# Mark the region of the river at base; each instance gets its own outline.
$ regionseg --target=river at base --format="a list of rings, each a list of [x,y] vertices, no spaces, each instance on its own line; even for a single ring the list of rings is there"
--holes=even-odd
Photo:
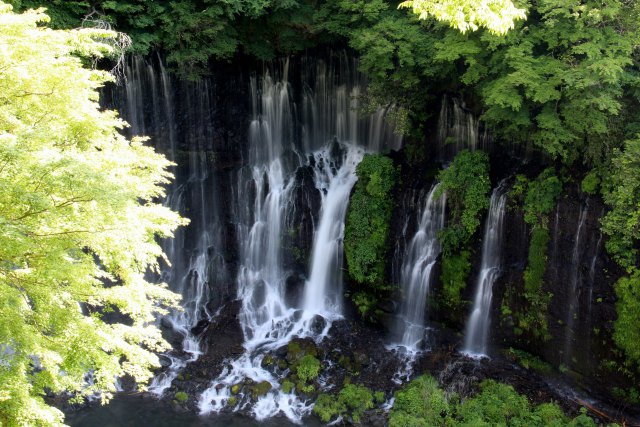
[[[236,414],[226,414],[206,416],[200,416],[191,412],[179,412],[175,410],[165,401],[160,401],[152,397],[135,394],[119,394],[107,405],[97,405],[67,413],[65,423],[72,427],[144,427],[148,426],[161,427],[262,427],[288,427],[297,426],[284,417],[277,417],[262,421],[257,421],[251,418]],[[318,427],[323,425],[312,417],[304,420],[304,426]]]

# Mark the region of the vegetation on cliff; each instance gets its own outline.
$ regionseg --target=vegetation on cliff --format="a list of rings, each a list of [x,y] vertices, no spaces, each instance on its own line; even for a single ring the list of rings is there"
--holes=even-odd
[[[481,151],[470,152],[466,149],[458,153],[449,167],[441,171],[438,175],[439,186],[435,197],[446,197],[448,212],[447,226],[439,232],[439,239],[443,249],[441,281],[443,285],[440,302],[448,309],[458,311],[461,307],[461,292],[466,287],[468,276],[471,270],[470,257],[470,245],[471,239],[480,226],[480,220],[489,205],[489,193],[491,186],[489,178],[489,160],[487,154]]]
[[[354,187],[347,214],[345,228],[344,249],[347,262],[349,275],[359,287],[353,298],[362,315],[369,312],[374,306],[380,296],[389,289],[385,278],[386,256],[388,252],[389,226],[393,209],[393,191],[398,179],[398,171],[389,157],[377,154],[366,154],[356,170],[358,180]]]

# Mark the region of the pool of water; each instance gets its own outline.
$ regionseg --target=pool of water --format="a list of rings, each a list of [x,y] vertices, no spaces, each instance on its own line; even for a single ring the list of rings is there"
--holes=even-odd
[[[171,407],[167,406],[167,402],[159,401],[153,398],[140,395],[121,394],[116,396],[108,405],[96,405],[66,414],[66,424],[72,427],[145,427],[149,426],[158,427],[247,427],[291,427],[296,426],[284,417],[278,417],[260,422],[248,417],[234,414],[228,415],[215,415],[201,416],[188,412],[179,412]],[[323,425],[312,417],[304,421],[305,426],[317,427]]]

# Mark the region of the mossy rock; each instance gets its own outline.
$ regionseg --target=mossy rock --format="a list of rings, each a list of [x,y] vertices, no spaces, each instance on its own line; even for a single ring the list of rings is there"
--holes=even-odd
[[[352,369],[352,363],[350,357],[345,355],[341,355],[338,361],[338,365],[344,369],[350,372]]]
[[[176,392],[174,396],[175,400],[180,403],[184,403],[188,401],[188,397],[189,398],[187,393],[183,391],[178,391],[180,392]]]
[[[281,386],[282,392],[288,394],[292,392],[293,391],[295,386],[294,383],[288,380],[284,380]]]
[[[274,364],[274,359],[272,355],[270,354],[266,354],[262,360],[261,365],[264,368],[270,366]]]
[[[287,360],[281,359],[277,362],[278,367],[282,370],[285,370],[288,366]]]
[[[287,353],[286,358],[288,362],[293,364],[305,356],[308,355],[316,357],[318,354],[317,348],[314,342],[310,340],[295,339],[288,343],[287,349]]]
[[[235,406],[237,403],[238,402],[237,397],[233,396],[231,396],[227,401],[227,405],[230,406]]]
[[[232,385],[231,389],[231,393],[234,395],[236,395],[240,392],[242,388],[242,384],[240,383]]]
[[[250,387],[251,395],[253,399],[257,399],[260,397],[265,395],[271,390],[272,386],[270,382],[266,381],[262,381]]]

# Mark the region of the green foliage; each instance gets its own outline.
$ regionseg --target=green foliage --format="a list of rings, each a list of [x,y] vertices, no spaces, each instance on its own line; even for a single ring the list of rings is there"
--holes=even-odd
[[[439,237],[445,254],[454,253],[465,247],[480,225],[480,218],[489,205],[490,180],[488,175],[489,165],[487,154],[481,151],[472,152],[467,150],[463,150],[456,155],[450,166],[439,173],[438,178],[440,183],[435,196],[440,197],[445,194],[450,211],[447,227],[441,231]]]
[[[347,215],[344,242],[344,248],[350,277],[363,288],[364,293],[374,296],[386,289],[385,278],[385,261],[388,248],[389,225],[393,208],[393,196],[392,191],[398,178],[398,173],[391,159],[385,156],[377,154],[366,154],[356,170],[358,181],[355,185],[349,204]]]
[[[459,81],[470,88],[480,98],[483,108],[483,119],[504,138],[512,141],[533,142],[544,152],[570,163],[582,157],[584,161],[598,163],[607,152],[611,133],[617,133],[612,118],[622,113],[623,85],[636,79],[631,73],[632,53],[638,42],[638,10],[634,4],[618,0],[603,4],[596,0],[577,2],[558,0],[547,0],[532,3],[528,21],[519,24],[503,38],[486,33],[477,33],[466,36],[450,30],[437,45],[436,59],[454,61],[462,67],[457,74]]]
[[[511,385],[502,384],[491,380],[487,380],[481,384],[481,392],[473,398],[465,400],[460,406],[458,410],[458,416],[461,420],[462,424],[471,425],[518,425],[514,420],[529,412],[529,405],[527,397],[517,394]]]
[[[552,371],[552,367],[546,362],[535,356],[534,356],[527,352],[518,349],[510,348],[505,351],[506,356],[515,361],[519,364],[526,369],[531,369],[539,373],[544,374],[548,374]]]
[[[320,369],[320,361],[312,355],[306,355],[300,359],[296,367],[296,372],[299,379],[304,382],[314,381],[318,376]]]
[[[549,339],[547,316],[548,308],[552,295],[544,292],[543,287],[543,278],[546,265],[546,252],[548,243],[550,236],[547,229],[535,225],[531,234],[527,267],[524,273],[524,298],[526,302],[526,307],[522,312],[518,313],[518,326],[523,330],[530,332],[537,338],[545,340]]]
[[[4,426],[31,425],[62,425],[62,412],[47,406],[42,398],[46,393],[67,391],[78,396],[100,392],[106,402],[114,390],[114,377],[128,374],[143,385],[152,375],[152,370],[160,365],[154,352],[169,348],[154,324],[155,314],[177,303],[177,297],[164,286],[147,282],[148,272],[158,270],[157,259],[163,255],[157,238],[169,237],[181,221],[177,214],[154,202],[164,195],[163,186],[169,182],[168,161],[138,140],[128,141],[118,132],[124,125],[115,112],[101,109],[97,89],[112,78],[107,73],[83,68],[79,54],[94,58],[112,54],[115,33],[95,30],[55,31],[42,26],[49,20],[40,10],[15,15],[9,6],[0,1],[0,129],[0,294],[4,305],[0,313],[0,423]],[[102,313],[112,311],[121,315],[125,323],[102,321]],[[93,370],[94,384],[87,384],[84,375]]]
[[[174,397],[177,402],[182,403],[186,403],[188,400],[188,395],[186,392],[182,391],[179,391],[175,393]]]
[[[528,256],[528,262],[524,274],[524,291],[522,295],[525,301],[525,307],[516,314],[518,322],[516,331],[527,331],[537,339],[546,340],[550,338],[548,330],[547,314],[552,295],[543,291],[543,282],[547,259],[546,253],[550,237],[548,229],[548,216],[556,206],[558,196],[562,190],[562,182],[555,174],[553,168],[546,168],[536,179],[531,181],[522,175],[516,177],[510,196],[512,200],[523,206],[525,222],[532,226]]]
[[[547,168],[534,180],[529,182],[527,188],[524,200],[524,219],[528,224],[546,227],[546,219],[548,215],[556,206],[556,201],[562,190],[562,184],[560,180],[554,173],[553,168]]]
[[[474,396],[466,398],[461,404],[455,395],[448,398],[431,376],[421,376],[411,382],[396,393],[396,400],[390,415],[389,426],[396,427],[467,426],[535,426],[544,427],[551,426],[558,427],[570,425],[575,426],[595,426],[595,422],[583,413],[573,420],[568,419],[555,403],[544,403],[532,408],[526,396],[520,395],[509,385],[498,383],[492,380],[486,380],[480,384],[481,391]]]
[[[613,339],[618,347],[624,350],[628,363],[634,363],[640,367],[640,347],[638,343],[640,339],[640,305],[640,270],[634,270],[629,276],[620,278],[615,285],[615,290],[617,298],[616,306],[617,318],[614,324],[615,331],[613,335]]]
[[[603,184],[603,197],[610,210],[602,220],[602,231],[609,237],[606,243],[606,249],[619,264],[629,271],[638,266],[638,243],[640,239],[640,172],[640,133],[636,138],[626,141],[622,150],[614,150],[609,170],[611,173],[607,175]]]
[[[289,394],[290,393],[294,390],[295,386],[294,383],[288,380],[284,380],[282,383],[281,388],[283,393]]]
[[[506,34],[508,30],[513,29],[516,21],[526,18],[525,10],[517,8],[511,0],[491,0],[487,1],[471,0],[438,0],[434,1],[424,0],[407,0],[400,4],[400,7],[410,8],[424,20],[431,16],[441,21],[447,22],[452,27],[464,33],[470,30],[475,31],[481,26],[493,33],[501,35]]]
[[[361,418],[365,411],[374,407],[373,394],[368,388],[360,385],[348,384],[340,391],[337,397],[327,394],[321,394],[316,401],[313,411],[323,422],[327,423],[333,418],[340,416],[345,417],[349,417],[353,423],[359,424]]]
[[[591,171],[584,177],[581,183],[581,188],[583,192],[590,195],[594,195],[598,193],[599,186],[601,181],[599,176],[596,171]]]
[[[442,259],[442,266],[441,279],[443,286],[440,301],[447,309],[454,310],[461,308],[462,298],[461,293],[466,287],[469,274],[471,270],[470,255],[469,251],[464,250],[457,255],[447,254],[443,254]]]
[[[437,381],[431,376],[423,375],[413,380],[407,385],[395,393],[395,400],[393,408],[390,414],[389,423],[390,427],[425,426],[444,426],[449,425],[451,409],[444,393],[439,387]]]
[[[160,48],[167,52],[167,60],[182,76],[193,78],[207,72],[209,58],[229,59],[241,48],[261,59],[271,59],[277,54],[286,54],[309,47],[313,36],[310,26],[314,9],[307,3],[294,0],[227,0],[223,2],[211,0],[194,1],[190,0],[179,0],[168,2],[160,2],[141,0],[101,0],[96,2],[55,0],[46,5],[53,17],[55,28],[70,28],[93,24],[92,20],[101,20],[133,36],[133,51],[144,54],[155,48]],[[13,4],[20,9],[41,6],[44,2],[37,0],[13,0]],[[86,15],[90,21],[82,22]]]

